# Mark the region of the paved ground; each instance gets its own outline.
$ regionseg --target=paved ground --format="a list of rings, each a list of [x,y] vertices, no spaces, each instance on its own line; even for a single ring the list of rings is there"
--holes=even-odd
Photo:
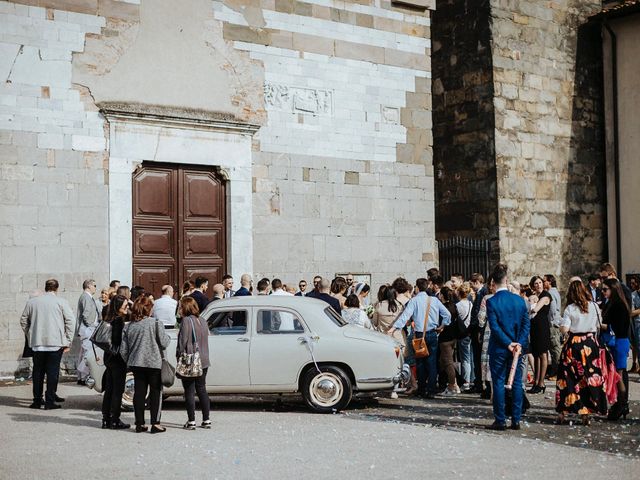
[[[347,413],[332,415],[310,414],[299,399],[288,398],[278,405],[274,398],[214,397],[213,430],[189,432],[180,429],[185,420],[184,403],[179,399],[168,400],[164,405],[163,422],[169,428],[166,434],[155,435],[100,430],[100,396],[84,387],[68,384],[60,385],[59,394],[68,398],[64,409],[53,411],[34,411],[26,408],[30,402],[30,386],[25,383],[0,387],[0,479],[20,478],[81,479],[113,477],[128,478],[166,478],[178,476],[193,478],[346,478],[464,478],[542,478],[546,475],[580,480],[610,478],[621,480],[640,478],[640,382],[634,374],[632,414],[635,418],[616,424],[596,422],[590,426],[553,426],[552,394],[536,395],[527,422],[521,432],[488,433],[479,427],[490,420],[489,403],[467,395],[426,401],[407,399],[359,399]],[[132,420],[132,414],[125,413],[123,419]]]

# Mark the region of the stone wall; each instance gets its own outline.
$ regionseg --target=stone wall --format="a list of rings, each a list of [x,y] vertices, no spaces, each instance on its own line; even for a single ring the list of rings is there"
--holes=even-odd
[[[601,2],[569,0],[545,3],[526,0],[443,0],[437,4],[435,19],[440,20],[434,30],[434,93],[437,233],[439,237],[455,234],[495,239],[493,257],[508,263],[517,278],[525,280],[532,274],[553,273],[565,280],[572,275],[589,273],[603,260],[605,244],[602,86],[599,38],[596,31],[583,25],[589,15],[599,8]]]
[[[329,276],[346,271],[370,273],[375,286],[401,273],[412,278],[423,274],[428,263],[435,261],[434,244],[432,144],[431,124],[429,12],[404,11],[372,2],[353,3],[330,0],[261,2],[261,13],[214,2],[215,17],[223,21],[224,39],[264,64],[266,124],[256,136],[254,148],[254,273],[259,277],[276,275],[291,283],[318,273]]]
[[[601,72],[598,39],[586,31],[581,32],[582,48],[578,48],[578,31],[589,15],[599,10],[600,2],[571,0],[544,4],[528,1],[491,0],[493,25],[492,44],[495,93],[495,142],[500,233],[502,257],[517,275],[552,273],[565,280],[572,275],[590,273],[603,258],[605,244],[603,206],[603,158]]]
[[[435,262],[431,113],[430,10],[434,2],[419,2],[428,7],[404,9],[386,1],[294,0],[193,0],[178,11],[170,0],[23,0],[14,3],[0,2],[0,162],[0,279],[6,287],[0,295],[0,375],[17,371],[23,339],[17,320],[30,291],[43,287],[45,278],[56,276],[61,282],[61,293],[75,306],[83,278],[94,277],[101,286],[127,269],[116,251],[131,244],[113,228],[130,229],[130,170],[141,161],[189,162],[223,168],[229,175],[231,272],[237,276],[253,268],[254,277],[277,275],[290,282],[319,273],[325,275],[349,271],[371,274],[374,287],[401,274],[416,278]],[[150,117],[189,119],[178,128],[169,121],[137,128],[113,116],[108,122],[97,107]],[[223,140],[211,143],[214,134],[198,134],[198,121],[205,119],[232,125]],[[191,157],[180,158],[181,145],[160,143],[168,138],[190,139]],[[241,149],[225,150],[242,136]],[[261,126],[252,140],[249,132]]]
[[[55,277],[60,281],[61,293],[75,306],[84,278],[93,277],[102,285],[108,282],[107,213],[108,190],[105,177],[106,139],[103,121],[86,90],[72,83],[72,54],[83,51],[86,35],[99,32],[105,24],[103,17],[4,2],[0,2],[0,70],[2,77],[0,85],[0,282],[4,286],[0,295],[0,373],[11,373],[20,367],[18,359],[25,339],[19,326],[20,314],[31,290],[43,289],[46,278]]]
[[[498,237],[498,218],[494,143],[495,139],[493,98],[494,92],[491,45],[490,1],[486,0],[476,2],[447,0],[438,2],[433,20],[434,134],[435,145],[434,162],[436,173],[436,230],[438,239],[459,235],[493,239]]]

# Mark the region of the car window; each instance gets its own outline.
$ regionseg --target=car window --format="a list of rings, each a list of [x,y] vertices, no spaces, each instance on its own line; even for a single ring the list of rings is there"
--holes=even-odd
[[[342,316],[337,313],[332,307],[327,307],[324,311],[327,316],[331,319],[331,321],[340,327],[344,326],[348,324],[349,323],[345,321]]]
[[[232,310],[228,311],[219,311],[212,314],[208,320],[209,329],[211,334],[216,335],[242,335],[246,333],[247,329],[247,311],[243,310]]]
[[[276,334],[299,333],[303,333],[305,330],[298,316],[293,313],[286,311],[274,309],[269,309],[267,310],[259,310],[257,317],[257,333],[262,334]]]

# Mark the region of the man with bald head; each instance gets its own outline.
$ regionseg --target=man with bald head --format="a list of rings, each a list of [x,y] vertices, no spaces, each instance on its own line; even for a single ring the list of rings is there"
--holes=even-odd
[[[224,286],[220,283],[216,284],[212,287],[213,296],[212,301],[214,301],[219,300],[224,298],[225,290]]]
[[[163,285],[161,289],[162,296],[156,300],[155,300],[152,311],[152,316],[163,323],[166,326],[174,327],[176,323],[176,319],[177,301],[173,298],[174,294],[174,288],[170,285]]]
[[[241,276],[241,288],[235,292],[234,296],[251,296],[251,292],[250,290],[252,282],[251,275],[246,273]]]
[[[315,298],[323,301],[327,303],[334,308],[339,315],[341,314],[341,308],[340,303],[338,299],[330,295],[330,280],[322,278],[320,282],[319,287],[319,294]]]

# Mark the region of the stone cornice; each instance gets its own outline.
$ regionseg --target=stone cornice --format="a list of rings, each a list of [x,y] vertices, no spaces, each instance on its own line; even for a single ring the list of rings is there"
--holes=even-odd
[[[130,103],[122,103],[104,102],[97,105],[101,112],[108,121],[124,121],[152,125],[203,130],[211,130],[253,135],[261,126],[243,122],[231,115],[223,113],[192,109],[178,108]]]

